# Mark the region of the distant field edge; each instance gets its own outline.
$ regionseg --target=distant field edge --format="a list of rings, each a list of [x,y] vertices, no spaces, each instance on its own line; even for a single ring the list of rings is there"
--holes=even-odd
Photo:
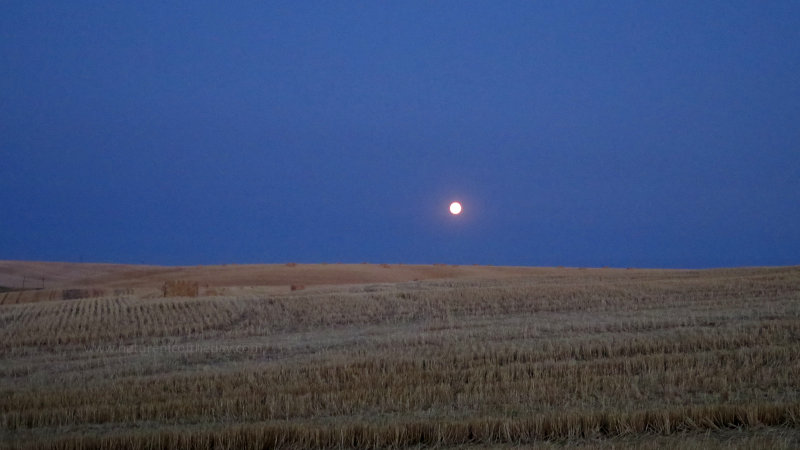
[[[11,448],[28,449],[113,449],[124,448],[193,450],[197,449],[276,448],[392,448],[465,445],[470,444],[530,444],[578,439],[610,439],[621,437],[669,436],[689,432],[776,427],[797,428],[800,424],[800,403],[771,403],[754,405],[715,405],[680,407],[641,411],[585,412],[568,412],[519,418],[483,418],[405,422],[375,424],[354,422],[352,418],[342,418],[343,423],[326,425],[296,422],[272,422],[229,425],[212,424],[205,429],[194,426],[190,429],[173,428],[169,425],[149,431],[108,431],[101,435],[82,434],[32,441],[18,435],[25,443],[15,445],[12,438]]]

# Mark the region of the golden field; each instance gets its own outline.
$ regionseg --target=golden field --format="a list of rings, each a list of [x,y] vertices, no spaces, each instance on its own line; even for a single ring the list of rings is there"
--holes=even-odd
[[[54,449],[131,448],[149,449],[491,447],[674,448],[795,448],[800,446],[800,267],[703,270],[654,270],[366,265],[231,266],[180,268],[82,265],[2,262],[0,280],[48,271],[49,284],[38,292],[80,287],[103,291],[101,297],[53,301],[25,290],[0,306],[0,445],[9,448]],[[198,298],[159,298],[157,285],[174,278],[204,283]],[[290,291],[290,284],[303,284],[303,290]]]

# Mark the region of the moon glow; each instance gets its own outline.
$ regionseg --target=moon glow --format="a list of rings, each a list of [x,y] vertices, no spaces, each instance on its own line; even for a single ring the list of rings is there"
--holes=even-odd
[[[462,205],[458,202],[452,202],[449,207],[450,213],[453,215],[459,215],[462,211]]]

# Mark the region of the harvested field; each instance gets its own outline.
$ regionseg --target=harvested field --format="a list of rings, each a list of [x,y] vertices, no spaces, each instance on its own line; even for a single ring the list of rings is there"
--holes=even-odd
[[[129,289],[137,298],[154,298],[164,296],[164,288],[175,289],[177,281],[186,284],[196,283],[204,288],[197,290],[197,295],[228,293],[234,295],[259,293],[268,295],[288,291],[291,285],[301,285],[309,288],[374,283],[396,283],[417,280],[450,279],[498,279],[541,273],[550,269],[539,268],[478,266],[474,267],[445,266],[440,264],[428,265],[346,264],[300,264],[296,263],[276,264],[197,266],[145,266],[112,264],[0,261],[0,284],[15,292],[0,292],[0,305],[57,300],[62,299],[64,289],[74,292],[87,291],[86,298],[97,297],[90,293],[104,290],[111,293]],[[19,290],[26,285],[36,290]]]
[[[291,292],[290,284],[315,285],[307,280],[292,280],[281,293],[189,298],[139,298],[133,295],[0,306],[0,424],[5,446],[13,448],[347,448],[457,446],[509,448],[521,444],[615,448],[798,447],[800,439],[800,267],[688,271],[589,269],[520,269],[510,273],[436,280],[330,285]],[[388,274],[408,265],[374,269]],[[280,270],[301,271],[304,265],[280,266]]]

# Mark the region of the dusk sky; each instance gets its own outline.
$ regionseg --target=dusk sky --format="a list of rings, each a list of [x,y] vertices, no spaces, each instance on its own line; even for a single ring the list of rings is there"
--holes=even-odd
[[[548,266],[701,267],[800,264],[800,1],[563,1],[271,2],[39,1],[0,2],[0,259],[171,264],[322,262],[438,263]],[[447,207],[454,199],[463,202],[463,214],[451,217]]]

